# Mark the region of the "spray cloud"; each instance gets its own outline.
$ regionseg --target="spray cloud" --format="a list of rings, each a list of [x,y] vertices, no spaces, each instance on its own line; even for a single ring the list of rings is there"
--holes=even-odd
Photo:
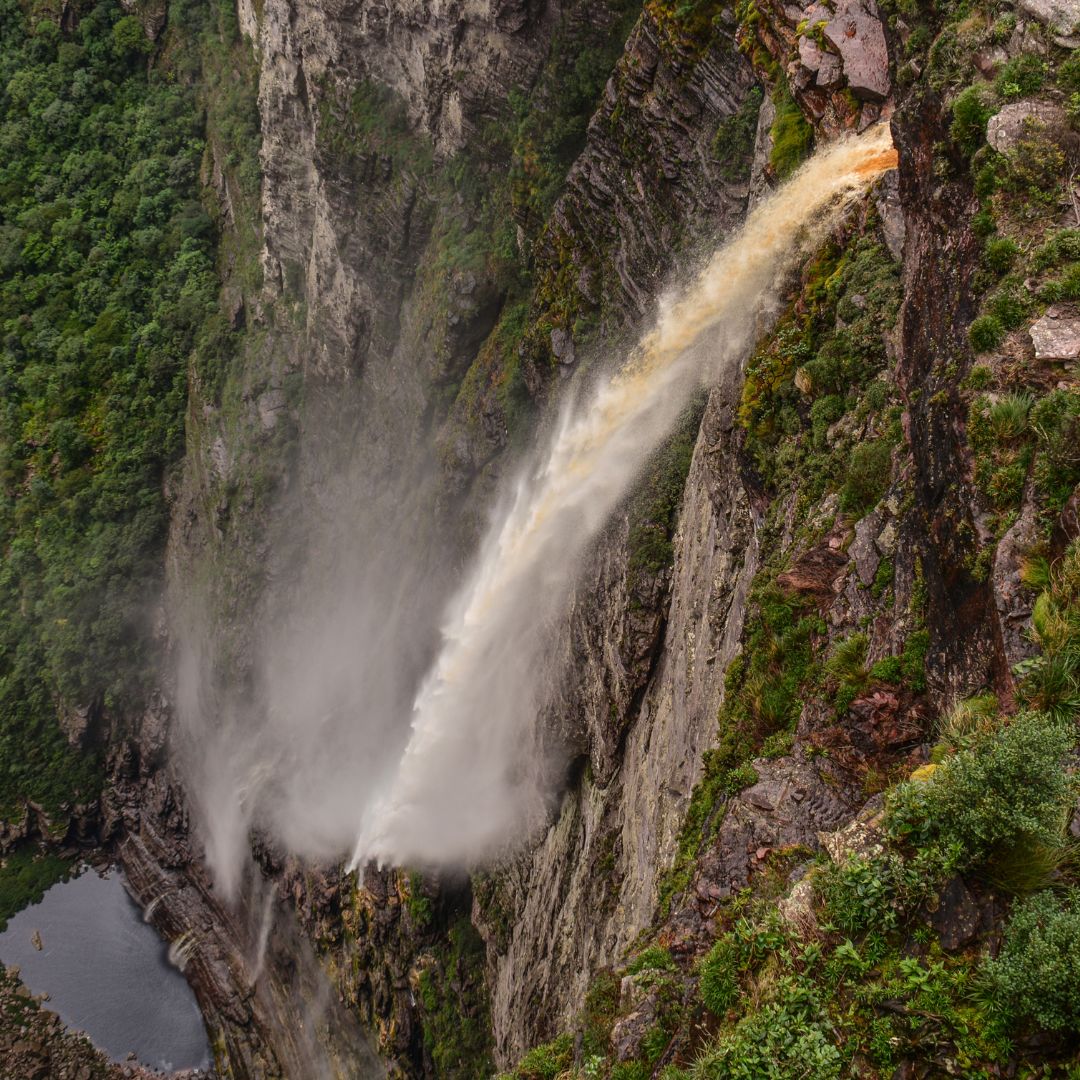
[[[896,163],[889,132],[882,126],[825,148],[754,211],[738,234],[718,250],[688,289],[664,302],[658,321],[621,370],[588,395],[566,403],[545,444],[503,495],[467,577],[447,605],[448,569],[427,508],[435,500],[438,473],[420,450],[402,462],[401,446],[417,446],[419,433],[388,432],[338,471],[317,464],[321,505],[302,529],[303,567],[284,601],[263,611],[246,684],[222,687],[199,617],[180,630],[177,742],[217,887],[235,897],[250,857],[247,840],[253,827],[299,856],[331,859],[353,851],[353,866],[370,859],[391,863],[467,865],[495,856],[545,818],[551,767],[540,751],[536,720],[544,705],[550,643],[591,545],[694,393],[742,360],[776,307],[785,279],[871,181]],[[378,375],[385,389],[406,378],[408,356]],[[377,402],[368,416],[390,413]]]
[[[443,645],[415,700],[411,738],[389,783],[363,815],[352,864],[372,859],[393,863],[466,863],[492,856],[542,818],[545,768],[534,744],[534,722],[541,704],[545,631],[561,614],[589,547],[698,387],[711,383],[726,366],[740,362],[775,305],[785,279],[871,181],[896,163],[888,126],[882,125],[858,139],[841,140],[822,151],[754,212],[734,238],[720,248],[683,296],[666,301],[656,324],[623,368],[584,403],[565,406],[548,447],[523,474],[492,524],[468,580],[453,601],[443,626]]]

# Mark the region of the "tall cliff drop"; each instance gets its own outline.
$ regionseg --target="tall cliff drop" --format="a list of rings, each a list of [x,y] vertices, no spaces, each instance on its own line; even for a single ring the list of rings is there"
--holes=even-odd
[[[1069,2],[481,0],[340,5],[323,0],[71,0],[62,4],[0,2],[0,920],[31,903],[84,859],[114,863],[196,994],[219,1077],[509,1077],[515,1080],[1069,1075],[1079,1067],[1075,946],[1080,929],[1075,763],[1078,669],[1080,342],[1080,15]],[[0,1075],[137,1074],[72,1033],[9,971],[0,982]]]
[[[558,627],[583,557],[697,389],[713,383],[728,366],[738,365],[774,307],[776,296],[801,257],[813,250],[854,199],[897,160],[887,127],[879,127],[858,142],[839,142],[808,163],[785,187],[759,205],[737,235],[713,255],[695,281],[662,306],[659,319],[623,368],[591,394],[563,409],[548,446],[520,477],[493,522],[468,581],[455,600],[443,632],[443,648],[417,696],[411,736],[387,795],[365,811],[365,830],[354,854],[354,864],[373,856],[395,863],[481,865],[501,848],[510,851],[545,815],[544,765],[535,730],[543,681],[561,676],[546,671],[549,627]]]

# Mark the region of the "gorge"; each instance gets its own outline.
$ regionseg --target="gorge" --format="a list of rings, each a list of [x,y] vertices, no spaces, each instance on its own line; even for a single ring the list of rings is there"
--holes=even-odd
[[[0,0],[0,748],[0,917],[11,918],[84,858],[112,860],[197,996],[218,1077],[792,1078],[1071,1075],[1080,1065],[1076,777],[1080,299],[1080,6],[1065,1],[693,0]],[[58,1025],[9,970],[0,986],[0,1075],[73,1078],[136,1075]]]

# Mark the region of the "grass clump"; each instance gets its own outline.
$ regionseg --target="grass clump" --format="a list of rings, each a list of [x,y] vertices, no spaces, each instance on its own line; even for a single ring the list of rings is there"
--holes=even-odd
[[[743,964],[742,952],[730,934],[718,939],[700,963],[698,968],[700,996],[707,1009],[720,1018],[732,1007],[739,995],[739,979]]]
[[[555,1080],[573,1064],[573,1037],[567,1033],[560,1036],[550,1042],[533,1048],[523,1057],[514,1070],[503,1075],[503,1080]]]
[[[893,438],[887,437],[858,445],[854,448],[845,480],[840,492],[840,507],[844,512],[861,516],[874,507],[887,491],[890,473]]]
[[[985,315],[977,318],[973,321],[969,329],[969,339],[974,350],[978,353],[985,353],[997,348],[1003,342],[1005,335],[1005,330],[998,318],[992,315]]]

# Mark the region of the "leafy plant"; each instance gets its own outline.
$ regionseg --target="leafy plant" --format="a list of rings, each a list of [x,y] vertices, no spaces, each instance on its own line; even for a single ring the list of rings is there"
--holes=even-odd
[[[1006,930],[1001,950],[997,958],[988,958],[983,965],[983,974],[996,998],[1018,1019],[1032,1021],[1049,1031],[1080,1032],[1080,889],[1070,888],[1060,894],[1050,891],[1041,892],[1017,903]]]

